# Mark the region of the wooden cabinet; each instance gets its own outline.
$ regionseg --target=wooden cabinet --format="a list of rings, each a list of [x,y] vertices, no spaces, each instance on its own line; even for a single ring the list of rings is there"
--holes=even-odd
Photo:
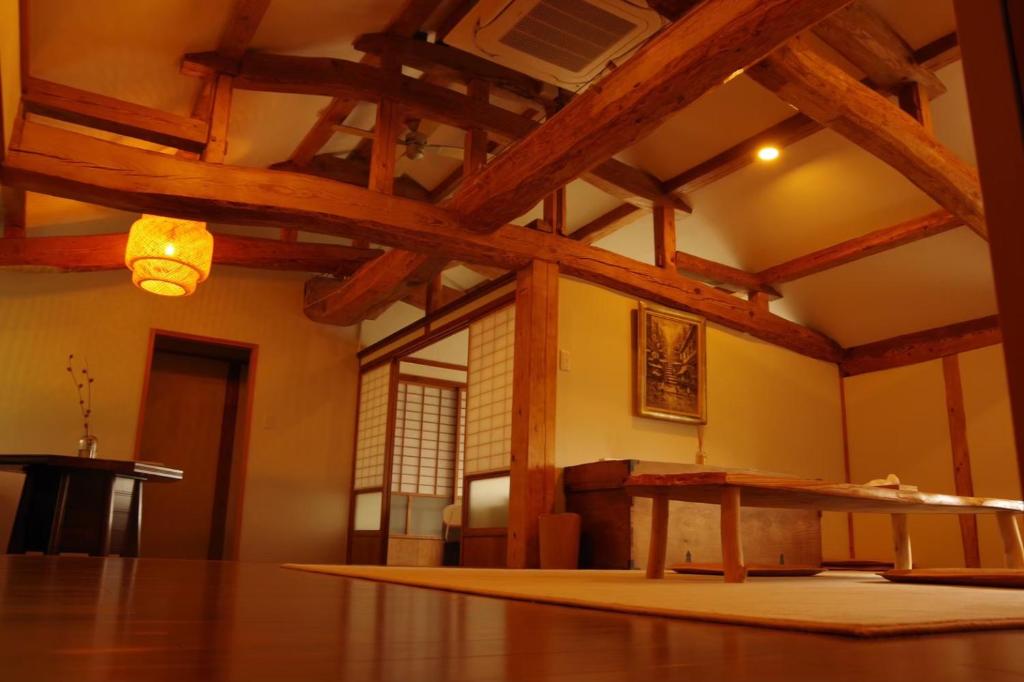
[[[724,469],[697,465],[633,460],[607,460],[564,468],[564,483],[567,511],[581,514],[580,567],[606,569],[645,568],[648,551],[651,515],[651,500],[644,498],[630,499],[624,488],[625,480],[633,473],[678,473]],[[820,513],[812,510],[745,509],[741,519],[746,562],[752,563],[821,564],[821,534]],[[669,564],[681,563],[689,559],[694,562],[720,562],[722,557],[718,506],[698,503],[670,502],[667,560]]]

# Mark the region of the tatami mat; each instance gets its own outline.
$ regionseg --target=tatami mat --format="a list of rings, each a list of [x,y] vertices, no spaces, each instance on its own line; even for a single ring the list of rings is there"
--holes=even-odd
[[[927,585],[905,585],[890,583],[875,574],[852,572],[829,572],[809,578],[752,578],[742,584],[726,584],[716,577],[669,574],[662,580],[647,580],[641,571],[560,571],[286,564],[286,568],[479,595],[638,614],[865,637],[996,629],[1024,628],[1024,590]]]

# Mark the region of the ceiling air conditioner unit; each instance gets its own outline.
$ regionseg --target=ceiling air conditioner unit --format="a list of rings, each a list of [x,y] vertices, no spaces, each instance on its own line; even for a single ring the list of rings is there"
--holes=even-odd
[[[539,79],[572,90],[577,90],[594,80],[610,63],[617,63],[629,55],[664,24],[660,15],[645,6],[644,0],[481,0],[446,37],[446,43]]]

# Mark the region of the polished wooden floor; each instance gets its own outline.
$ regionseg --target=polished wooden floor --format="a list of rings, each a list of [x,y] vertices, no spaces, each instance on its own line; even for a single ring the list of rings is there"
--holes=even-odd
[[[151,680],[276,680],[387,681],[506,680],[522,682],[545,680],[600,682],[610,680],[767,681],[797,680],[858,681],[1024,680],[1024,632],[992,632],[867,641],[745,627],[712,625],[483,598],[285,570],[273,565],[147,559],[135,560],[29,556],[0,558],[0,680],[146,681]]]

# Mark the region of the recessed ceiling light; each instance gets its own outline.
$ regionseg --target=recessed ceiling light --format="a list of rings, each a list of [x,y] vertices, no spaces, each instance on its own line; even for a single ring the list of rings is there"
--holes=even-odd
[[[763,146],[757,152],[758,158],[763,161],[771,161],[777,159],[780,155],[780,149],[774,146]]]

